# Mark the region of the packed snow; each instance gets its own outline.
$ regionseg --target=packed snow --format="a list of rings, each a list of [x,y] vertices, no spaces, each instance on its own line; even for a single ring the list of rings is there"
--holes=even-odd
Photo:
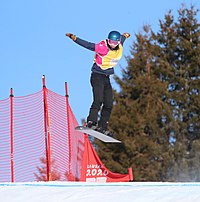
[[[114,202],[128,202],[132,201],[137,202],[173,202],[188,202],[192,201],[196,202],[200,201],[200,183],[178,183],[156,182],[140,182],[118,183],[96,183],[74,182],[34,182],[30,183],[0,183],[0,202],[66,202],[105,202],[109,201]]]

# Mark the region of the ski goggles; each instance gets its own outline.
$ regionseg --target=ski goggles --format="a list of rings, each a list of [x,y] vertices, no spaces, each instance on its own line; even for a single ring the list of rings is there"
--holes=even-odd
[[[117,45],[121,42],[119,41],[113,41],[115,40],[108,39],[109,46],[110,45],[118,46]]]

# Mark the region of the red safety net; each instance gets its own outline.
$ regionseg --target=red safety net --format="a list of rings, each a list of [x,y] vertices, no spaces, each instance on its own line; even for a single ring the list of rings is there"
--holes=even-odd
[[[0,101],[0,182],[7,182],[11,181],[16,182],[43,180],[68,180],[72,181],[80,179],[81,173],[82,158],[84,147],[84,136],[74,129],[78,124],[70,107],[66,96],[62,96],[51,91],[45,88],[46,90],[46,97],[44,95],[44,89],[41,91],[31,95],[18,97],[10,96],[10,99]],[[47,168],[49,168],[50,178],[47,177]],[[45,131],[45,125],[48,125],[47,131]],[[50,157],[49,162],[47,162],[48,157]],[[45,98],[46,100],[46,106],[44,103]],[[48,118],[44,116],[48,114]],[[48,131],[49,136],[46,135]]]
[[[0,101],[0,182],[7,182],[11,181],[11,175],[10,166],[11,168],[10,161],[10,132],[9,134],[10,128],[9,103],[9,99],[4,100]]]
[[[74,129],[78,124],[70,107],[67,103],[66,97],[60,95],[49,90],[47,92],[47,97],[49,116],[49,120],[51,140],[51,159],[56,161],[52,165],[52,172],[54,168],[54,170],[58,171],[61,177],[60,180],[74,180],[80,178],[80,173],[82,160],[82,156],[84,148],[84,136]]]
[[[40,157],[44,156],[45,150],[44,128],[43,123],[44,125],[44,118],[43,111],[44,113],[43,96],[42,91],[31,95],[20,97],[13,97],[13,145],[14,151],[13,155],[14,167],[14,179],[16,182],[23,181],[32,180],[36,180],[34,175],[37,171],[37,166],[41,166]]]

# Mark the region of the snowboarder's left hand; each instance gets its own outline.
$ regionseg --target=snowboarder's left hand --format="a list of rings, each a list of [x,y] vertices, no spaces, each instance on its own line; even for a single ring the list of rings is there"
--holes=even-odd
[[[76,40],[76,36],[74,34],[70,33],[66,33],[65,35],[70,38],[74,41]]]
[[[127,38],[131,37],[130,36],[130,34],[125,32],[123,35]]]

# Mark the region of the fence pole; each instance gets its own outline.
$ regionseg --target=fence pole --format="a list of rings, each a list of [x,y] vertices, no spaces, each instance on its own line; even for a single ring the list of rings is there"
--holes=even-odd
[[[49,121],[48,110],[47,95],[47,91],[45,79],[45,78],[44,74],[42,78],[43,88],[43,94],[44,110],[44,123],[45,139],[46,155],[46,161],[47,181],[51,181],[52,180],[51,175],[51,149],[50,132],[50,128]]]
[[[69,104],[69,100],[68,87],[67,82],[65,82],[65,92],[66,102],[67,118],[68,135],[68,139],[69,153],[69,158],[68,169],[69,173],[68,177],[70,182],[72,180],[71,169],[71,132],[70,123],[71,125],[70,120],[70,116],[69,112],[70,112]]]
[[[14,143],[13,138],[13,96],[14,98],[13,94],[13,90],[11,87],[10,92],[10,161],[11,165],[10,163],[11,167],[11,182],[14,182],[14,150],[13,141]]]

